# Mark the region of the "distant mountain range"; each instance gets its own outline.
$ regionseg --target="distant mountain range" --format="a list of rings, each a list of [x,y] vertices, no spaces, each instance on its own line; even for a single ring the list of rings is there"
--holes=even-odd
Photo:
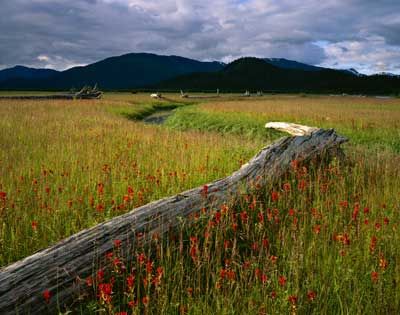
[[[204,62],[177,56],[162,56],[154,54],[140,53],[133,53],[106,59],[83,67],[75,67],[61,72],[45,69],[35,69],[19,66],[0,71],[0,89],[35,89],[39,90],[50,89],[55,90],[75,88],[79,88],[85,85],[93,85],[97,83],[101,89],[121,90],[145,88],[149,89],[188,90],[214,90],[218,88],[222,91],[236,91],[253,90],[292,92],[367,93],[400,93],[400,76],[385,73],[369,76],[359,73],[354,69],[337,70],[320,67],[281,58],[268,58],[262,59],[250,57],[241,58],[228,64],[217,62]]]
[[[227,91],[241,91],[248,90],[252,91],[297,92],[334,93],[391,94],[398,94],[400,91],[400,78],[391,76],[376,75],[368,76],[354,73],[348,70],[338,70],[323,68],[318,69],[306,70],[299,69],[301,64],[295,62],[296,68],[289,68],[289,63],[282,67],[282,61],[278,62],[281,66],[275,66],[272,62],[257,58],[247,57],[236,60],[227,65],[220,71],[211,73],[195,73],[177,77],[173,79],[162,82],[158,85],[158,89],[164,89],[203,90],[215,90],[216,88]]]
[[[141,53],[133,53],[115,57],[111,57],[95,63],[80,67],[76,67],[60,72],[46,78],[38,76],[29,78],[21,76],[15,76],[0,83],[0,88],[5,89],[69,89],[73,87],[79,88],[85,85],[93,85],[97,83],[99,87],[107,89],[128,89],[148,86],[180,75],[197,72],[214,72],[222,69],[225,66],[219,62],[203,62],[177,56],[162,56],[153,54]],[[0,71],[0,77],[2,72],[10,70],[8,69]]]
[[[17,66],[11,68],[3,69],[5,70],[0,70],[0,83],[4,82],[8,80],[19,79],[44,79],[49,78],[59,73],[58,71],[49,69],[38,69],[21,66],[17,65]]]

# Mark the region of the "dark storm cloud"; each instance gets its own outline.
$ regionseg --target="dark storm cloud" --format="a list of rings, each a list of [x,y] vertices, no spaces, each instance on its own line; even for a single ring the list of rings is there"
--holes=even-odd
[[[2,16],[0,23],[0,67],[22,64],[40,67],[51,67],[62,69],[79,64],[86,64],[103,58],[128,52],[148,51],[163,54],[175,54],[205,60],[218,60],[229,61],[240,56],[281,57],[333,67],[355,67],[364,72],[387,71],[400,72],[398,68],[400,57],[400,1],[338,0],[307,0],[303,1],[285,0],[215,0],[211,2],[200,0],[166,0],[160,1],[138,0],[17,0],[12,1],[0,0]]]

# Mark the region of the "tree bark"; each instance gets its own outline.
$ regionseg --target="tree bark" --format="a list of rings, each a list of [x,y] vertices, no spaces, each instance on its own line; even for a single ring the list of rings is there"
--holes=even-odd
[[[256,180],[259,185],[267,185],[275,183],[290,169],[291,161],[295,159],[302,163],[315,159],[319,159],[327,154],[335,154],[340,150],[339,146],[347,140],[339,135],[332,129],[328,130],[316,129],[303,136],[287,137],[281,139],[260,151],[257,155],[230,176],[213,182],[207,185],[186,191],[172,197],[162,199],[134,209],[130,212],[73,235],[46,249],[40,251],[31,256],[0,269],[0,314],[14,313],[23,314],[43,314],[50,310],[55,313],[58,307],[68,306],[73,300],[74,294],[79,288],[75,280],[79,276],[86,276],[92,273],[98,260],[113,249],[113,240],[117,239],[121,240],[124,246],[132,246],[138,232],[147,231],[145,241],[150,239],[152,233],[162,234],[179,224],[179,217],[186,217],[205,208],[218,207],[230,201],[240,189],[250,189]],[[42,295],[45,290],[49,290],[52,294],[49,304],[46,304]]]

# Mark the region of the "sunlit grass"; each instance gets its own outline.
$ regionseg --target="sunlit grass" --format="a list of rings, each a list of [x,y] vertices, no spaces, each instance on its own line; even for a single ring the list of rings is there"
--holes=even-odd
[[[182,226],[164,238],[155,238],[149,247],[135,247],[135,255],[126,260],[121,258],[124,245],[116,242],[114,253],[107,258],[108,264],[98,267],[100,274],[82,275],[84,286],[89,286],[88,294],[70,308],[74,313],[109,314],[124,312],[135,314],[397,314],[400,310],[399,228],[400,198],[400,103],[398,99],[310,96],[266,96],[258,98],[242,98],[232,95],[195,104],[190,100],[181,100],[177,94],[167,96],[167,100],[151,100],[147,94],[109,93],[101,101],[22,101],[0,100],[0,266],[30,254],[82,229],[127,211],[145,203],[230,174],[262,147],[283,134],[263,128],[267,121],[288,121],[326,128],[335,128],[351,141],[346,147],[347,160],[340,164],[335,160],[320,167],[296,167],[276,185],[241,196],[226,207],[199,214],[188,220],[182,220]],[[178,108],[164,126],[151,126],[135,121],[172,104]],[[56,298],[56,292],[51,292],[51,298]]]
[[[228,139],[216,134],[183,133],[130,121],[110,111],[118,111],[125,108],[142,108],[140,96],[122,95],[121,100],[115,100],[112,95],[101,101],[18,101],[0,100],[0,191],[7,193],[6,204],[1,208],[0,243],[0,265],[4,265],[30,254],[76,232],[153,200],[158,199],[227,175],[239,167],[240,161],[247,160],[263,145],[259,142],[250,143],[238,137]]]

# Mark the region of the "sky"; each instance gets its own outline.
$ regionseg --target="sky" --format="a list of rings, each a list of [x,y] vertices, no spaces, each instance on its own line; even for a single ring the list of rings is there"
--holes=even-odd
[[[19,64],[29,66],[62,70],[78,65],[84,65],[112,56],[133,52],[149,52],[164,55],[176,55],[201,60],[214,60],[228,62],[243,56],[286,58],[311,64],[334,68],[354,68],[360,72],[367,74],[385,71],[400,74],[400,0],[189,0],[0,0],[0,69]]]

